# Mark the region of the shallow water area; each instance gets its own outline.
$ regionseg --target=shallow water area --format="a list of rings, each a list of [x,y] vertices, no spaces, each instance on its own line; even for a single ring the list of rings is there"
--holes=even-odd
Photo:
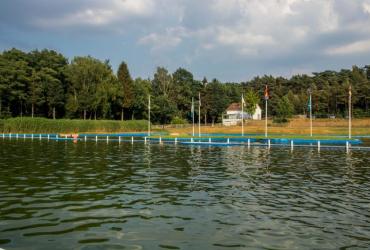
[[[274,148],[237,146],[231,147],[210,147],[136,142],[132,144],[128,142],[58,141],[11,139],[0,139],[0,248],[9,249],[231,249],[336,249],[340,248],[369,249],[370,242],[370,151],[355,150],[347,153],[342,149],[323,149],[318,152],[316,148]]]

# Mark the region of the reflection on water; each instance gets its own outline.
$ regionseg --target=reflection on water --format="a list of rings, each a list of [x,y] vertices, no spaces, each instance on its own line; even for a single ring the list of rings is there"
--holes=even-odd
[[[370,152],[355,151],[347,154],[341,150],[320,150],[300,148],[293,151],[283,148],[213,147],[197,147],[134,143],[130,143],[79,142],[75,144],[69,142],[8,140],[0,140],[0,247],[7,249],[214,249],[231,248],[284,249],[334,249],[350,247],[370,248]]]

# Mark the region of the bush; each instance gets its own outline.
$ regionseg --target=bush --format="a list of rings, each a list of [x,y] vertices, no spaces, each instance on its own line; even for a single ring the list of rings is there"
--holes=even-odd
[[[177,116],[176,116],[172,119],[171,124],[186,124],[188,123],[187,120],[181,118]]]
[[[273,121],[273,123],[277,123],[280,124],[289,122],[289,120],[285,118],[274,118]]]
[[[370,117],[370,109],[367,113],[365,110],[359,109],[357,109],[357,108],[353,110],[353,117],[357,118],[361,118]]]
[[[108,120],[81,120],[59,119],[55,120],[43,118],[33,118],[25,117],[21,118],[20,117],[16,118],[12,118],[4,120],[0,124],[0,130],[6,133],[70,133],[93,132],[121,132],[144,131],[147,129],[147,121],[143,120],[118,121]]]

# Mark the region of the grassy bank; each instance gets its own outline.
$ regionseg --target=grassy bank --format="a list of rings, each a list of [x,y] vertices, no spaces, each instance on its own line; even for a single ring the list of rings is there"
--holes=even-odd
[[[310,134],[310,127],[308,119],[292,119],[289,123],[283,124],[276,124],[269,120],[268,123],[268,132],[271,137],[275,137],[277,138],[282,135],[287,135],[298,136],[302,138]],[[348,121],[344,119],[317,119],[313,121],[313,134],[318,136],[335,135],[348,135]],[[201,126],[201,133],[212,133],[241,134],[241,126],[225,126],[218,125],[214,126]],[[354,119],[352,122],[352,135],[370,135],[370,119]],[[245,124],[244,129],[245,134],[264,134],[265,130],[265,121],[261,120],[262,121],[249,121]],[[168,127],[164,129],[170,134],[179,136],[178,135],[190,134],[192,130],[191,124],[190,126],[179,128],[172,128]],[[195,131],[197,134],[198,128],[197,126]]]
[[[43,118],[32,118],[26,117],[22,118],[18,117],[19,118],[13,118],[2,120],[0,120],[0,132],[9,133],[79,133],[86,132],[95,133],[132,132],[147,131],[147,121],[143,120],[113,121],[115,120],[81,120],[59,119],[54,120]]]

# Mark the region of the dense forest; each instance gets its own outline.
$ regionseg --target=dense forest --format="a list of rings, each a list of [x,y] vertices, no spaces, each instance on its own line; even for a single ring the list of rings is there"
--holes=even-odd
[[[312,109],[315,117],[326,117],[331,114],[340,117],[346,117],[348,108],[348,89],[351,84],[354,115],[356,117],[370,116],[369,104],[370,98],[370,65],[362,67],[354,66],[350,69],[344,69],[340,71],[326,71],[310,75],[295,75],[288,79],[281,77],[266,76],[256,77],[249,81],[237,83],[233,82],[221,82],[215,79],[208,81],[206,77],[201,80],[194,79],[192,73],[181,67],[172,73],[162,67],[158,67],[152,79],[132,78],[126,63],[122,62],[115,74],[108,61],[101,61],[90,56],[73,58],[70,62],[64,55],[52,50],[35,50],[28,53],[17,49],[11,49],[0,53],[0,118],[20,116],[60,118],[103,119],[146,119],[148,111],[148,96],[151,95],[152,111],[152,121],[156,123],[181,123],[191,120],[191,101],[193,96],[197,105],[199,92],[201,97],[201,122],[219,122],[222,114],[231,102],[240,102],[242,93],[247,97],[246,102],[256,100],[263,106],[263,92],[267,83],[270,95],[269,114],[274,116],[279,114],[279,107],[289,107],[289,114],[306,114],[308,105],[308,89],[312,89]]]

